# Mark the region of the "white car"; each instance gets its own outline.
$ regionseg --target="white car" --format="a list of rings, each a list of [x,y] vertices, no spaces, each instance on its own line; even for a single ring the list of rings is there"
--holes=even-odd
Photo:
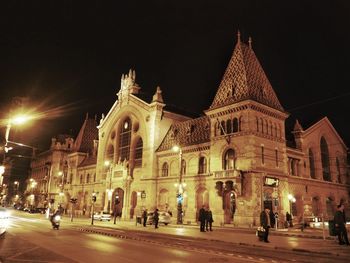
[[[171,216],[168,212],[164,212],[160,211],[159,214],[159,218],[158,223],[161,224],[167,225],[171,223]],[[147,223],[148,224],[153,224],[154,212],[150,212],[149,214],[148,212]]]
[[[4,234],[6,231],[8,224],[9,212],[4,208],[0,208],[0,235]]]
[[[111,219],[111,214],[110,214],[107,212],[96,212],[93,216],[94,220],[105,221],[110,221]]]

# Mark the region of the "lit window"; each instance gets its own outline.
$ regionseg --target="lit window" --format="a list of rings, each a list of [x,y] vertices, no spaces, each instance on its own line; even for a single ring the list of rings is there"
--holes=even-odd
[[[162,177],[167,177],[168,175],[168,169],[169,171],[168,167],[168,163],[166,161],[164,164],[163,162],[162,169]]]
[[[119,142],[119,157],[122,162],[125,160],[129,160],[130,155],[130,151],[131,133],[131,121],[128,117],[124,122],[121,130]]]
[[[135,167],[141,167],[142,165],[142,159],[143,147],[143,143],[142,138],[139,138],[136,145],[135,152]]]
[[[199,174],[205,174],[207,171],[207,162],[205,157],[200,157],[199,162]]]
[[[226,170],[230,170],[235,169],[235,151],[232,149],[228,149],[225,154],[224,157],[224,169]]]

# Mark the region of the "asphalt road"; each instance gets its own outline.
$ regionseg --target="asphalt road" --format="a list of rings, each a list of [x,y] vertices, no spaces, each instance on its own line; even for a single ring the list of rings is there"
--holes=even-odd
[[[102,224],[93,228],[87,228],[80,226],[75,222],[71,223],[67,220],[63,222],[60,230],[53,230],[50,226],[50,222],[41,215],[33,215],[22,212],[14,212],[10,220],[10,226],[8,232],[0,241],[0,262],[110,262],[165,262],[169,263],[176,262],[293,262],[342,262],[340,258],[336,259],[326,255],[319,255],[289,251],[282,251],[250,246],[234,246],[228,242],[213,241],[191,237],[178,236],[126,229],[112,229],[104,228]]]

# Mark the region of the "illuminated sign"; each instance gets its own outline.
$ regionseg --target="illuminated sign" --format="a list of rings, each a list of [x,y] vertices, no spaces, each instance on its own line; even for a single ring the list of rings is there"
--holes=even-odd
[[[265,186],[278,187],[279,183],[279,179],[272,177],[270,177],[266,176],[265,179],[264,184]]]

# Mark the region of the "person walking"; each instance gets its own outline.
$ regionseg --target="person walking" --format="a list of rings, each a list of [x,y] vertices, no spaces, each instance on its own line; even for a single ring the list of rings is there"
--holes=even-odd
[[[213,219],[212,215],[212,211],[208,208],[206,212],[206,231],[210,231],[208,230],[212,231],[212,223],[214,222]]]
[[[159,214],[158,209],[155,209],[155,210],[154,214],[153,219],[155,226],[155,228],[158,228]]]
[[[205,227],[206,215],[205,206],[203,205],[201,209],[199,211],[199,216],[198,221],[200,221],[200,232],[205,232]]]
[[[268,237],[269,233],[269,228],[271,227],[270,214],[270,209],[267,207],[265,207],[264,211],[261,212],[260,216],[260,220],[261,226],[265,229],[264,242],[269,243]]]
[[[147,219],[147,213],[148,215],[147,210],[148,209],[144,209],[142,216],[143,216],[143,226],[146,227]]]
[[[346,222],[344,219],[344,206],[345,205],[341,204],[337,206],[337,210],[334,216],[334,222],[336,230],[337,230],[339,245],[350,245],[347,234],[346,223]]]

